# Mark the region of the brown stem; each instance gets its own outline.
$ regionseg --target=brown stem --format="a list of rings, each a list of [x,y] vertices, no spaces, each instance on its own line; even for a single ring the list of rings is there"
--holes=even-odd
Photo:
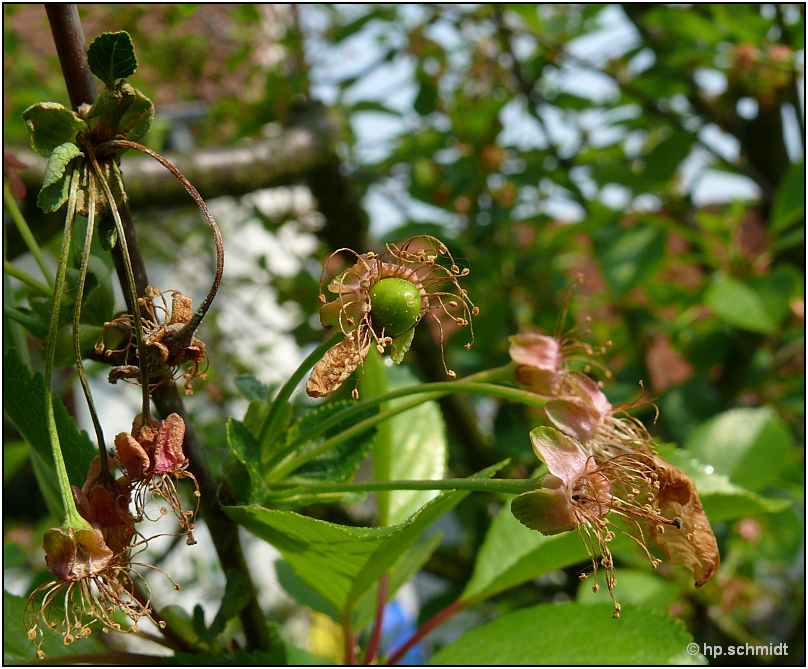
[[[176,386],[163,386],[155,391],[153,399],[160,415],[165,416],[176,412],[186,420],[184,451],[189,460],[189,469],[200,484],[202,514],[210,530],[223,571],[234,569],[240,573],[251,599],[240,615],[249,650],[268,650],[271,645],[271,636],[264,616],[257,601],[256,593],[243,553],[238,535],[238,526],[225,515],[218,503],[216,482],[209,468],[199,440],[189,421]],[[64,9],[55,12],[50,21],[55,43],[85,44],[82,28],[74,5],[53,5]],[[148,283],[145,267],[139,248],[130,212],[125,205],[119,209],[138,294],[143,294]],[[74,49],[59,50],[63,72],[81,72],[87,68],[85,49]],[[71,99],[76,105],[93,102],[95,96],[85,82],[65,77]],[[125,276],[119,243],[114,250],[113,257],[120,279]],[[137,304],[129,306],[131,310],[137,309]]]
[[[409,650],[430,632],[467,607],[468,603],[461,600],[457,600],[438,613],[420,627],[406,642],[390,655],[386,663],[391,666],[397,664]]]
[[[371,665],[375,660],[380,644],[384,618],[384,614],[387,598],[389,576],[385,574],[380,577],[378,589],[377,614],[372,633],[363,662],[364,665]]]
[[[70,100],[75,109],[84,103],[92,104],[97,95],[96,81],[86,61],[86,41],[76,5],[64,3],[45,3],[45,7]]]

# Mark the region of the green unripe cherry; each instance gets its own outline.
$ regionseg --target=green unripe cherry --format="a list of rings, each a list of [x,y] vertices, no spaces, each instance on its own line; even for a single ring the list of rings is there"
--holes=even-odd
[[[412,328],[417,323],[421,310],[421,296],[417,287],[412,283],[404,279],[392,277],[380,280],[371,287],[369,294],[371,307],[370,314],[374,328],[379,334],[384,330],[385,335],[394,338],[403,334]]]

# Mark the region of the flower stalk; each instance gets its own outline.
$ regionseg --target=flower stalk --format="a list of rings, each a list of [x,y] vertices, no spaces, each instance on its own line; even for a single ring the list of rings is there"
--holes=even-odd
[[[79,513],[76,507],[62,452],[54,414],[52,385],[58,324],[73,225],[76,210],[75,203],[79,179],[78,171],[73,169],[70,176],[70,197],[66,217],[63,239],[55,278],[51,316],[46,344],[45,369],[45,404],[47,425],[58,485],[65,513],[64,528],[79,529],[86,529],[91,526]]]

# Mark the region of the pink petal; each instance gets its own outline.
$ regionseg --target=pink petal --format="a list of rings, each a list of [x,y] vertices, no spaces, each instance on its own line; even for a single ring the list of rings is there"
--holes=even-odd
[[[543,370],[556,374],[561,370],[561,348],[559,342],[553,337],[536,333],[524,333],[509,337],[510,344],[509,353],[512,360],[518,364]]]
[[[567,435],[583,443],[590,438],[602,420],[580,399],[576,397],[565,397],[548,401],[545,407],[546,414],[557,428]]]
[[[586,375],[579,372],[570,372],[566,379],[574,395],[580,398],[594,413],[601,420],[608,416],[612,411],[612,406],[596,382]]]
[[[177,471],[184,465],[186,459],[184,455],[182,447],[185,431],[185,424],[181,416],[173,412],[161,424],[155,442],[154,460],[155,459],[154,473],[159,474]]]
[[[589,466],[589,457],[578,443],[553,428],[539,427],[531,431],[530,435],[534,451],[539,459],[546,463],[549,469],[550,473],[561,479],[567,486],[571,485],[577,478],[586,473]]]

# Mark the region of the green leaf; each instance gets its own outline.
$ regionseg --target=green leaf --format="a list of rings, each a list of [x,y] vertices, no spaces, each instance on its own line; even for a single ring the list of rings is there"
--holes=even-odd
[[[38,103],[25,110],[22,115],[27,127],[29,143],[32,149],[44,157],[50,157],[56,148],[68,143],[75,143],[77,133],[88,130],[86,123],[73,112],[62,105],[57,103]]]
[[[204,634],[200,637],[199,641],[210,641],[223,632],[227,621],[238,615],[250,600],[250,596],[243,583],[242,577],[238,571],[229,570],[227,576],[225,591],[218,610],[210,626]]]
[[[104,261],[96,255],[91,255],[88,266],[87,279],[81,314],[81,322],[86,324],[101,325],[112,320],[115,306],[115,296],[111,278],[111,273]],[[90,286],[91,281],[94,285]]]
[[[437,548],[441,540],[441,533],[437,532],[435,534],[420,540],[395,563],[388,572],[389,576],[387,591],[387,601],[392,600],[400,588],[413,577],[421,569]],[[378,582],[358,597],[353,622],[354,629],[364,629],[375,619],[378,603]]]
[[[28,444],[38,483],[52,513],[59,518],[64,516],[58,491],[46,421],[44,378],[39,373],[32,375],[15,349],[10,349],[3,355],[4,411]],[[84,431],[80,432],[65,408],[60,397],[55,396],[53,400],[55,420],[70,483],[81,488],[85,483],[90,464],[98,452]]]
[[[665,234],[660,228],[650,225],[639,224],[626,230],[616,223],[599,229],[595,235],[595,249],[605,276],[615,297],[620,297],[649,277],[664,257],[665,247]]]
[[[680,131],[676,131],[656,145],[645,157],[645,169],[642,176],[651,184],[665,184],[675,176],[680,165],[687,157],[696,137],[691,133]]]
[[[275,631],[273,642],[270,651],[250,651],[239,649],[232,653],[217,652],[187,653],[176,653],[173,657],[161,658],[163,664],[194,667],[201,666],[231,666],[235,667],[252,666],[268,667],[285,665],[287,661],[286,646]],[[308,654],[301,656],[305,651],[297,650],[296,658],[305,659]]]
[[[37,199],[37,204],[44,213],[51,213],[56,211],[69,199],[72,167],[71,171],[52,182],[44,184],[39,193]],[[76,146],[71,143],[62,146]],[[48,172],[46,172],[46,181],[48,178]],[[62,170],[63,174],[65,170],[63,166]],[[78,178],[77,174],[74,178]]]
[[[460,598],[465,602],[478,602],[508,589],[529,581],[543,574],[589,560],[588,554],[577,532],[569,532],[552,536],[545,536],[522,525],[510,512],[510,501],[493,520],[479,551],[472,576]]]
[[[42,187],[38,196],[37,204],[46,214],[58,210],[68,199],[70,187],[69,173],[65,174],[69,164],[73,159],[84,155],[78,147],[71,142],[67,142],[54,148],[48,161]]]
[[[139,91],[126,82],[111,89],[106,89],[100,93],[87,114],[87,121],[98,141],[102,141],[119,137],[123,137],[132,141],[137,141],[147,134],[153,121],[154,113],[153,103]]]
[[[87,59],[89,67],[93,74],[111,88],[121,80],[133,75],[139,66],[131,37],[124,31],[117,32],[106,32],[97,36],[87,48]]]
[[[705,663],[701,656],[690,656],[686,649],[692,638],[681,622],[664,613],[645,609],[629,604],[625,605],[618,620],[612,618],[612,603],[587,606],[575,603],[558,605],[541,605],[519,610],[472,629],[459,639],[440,650],[429,662],[435,665],[478,665],[485,664],[508,665],[553,665],[686,664]]]
[[[105,251],[109,252],[114,248],[118,238],[117,229],[114,218],[108,209],[99,216],[97,228],[97,234],[101,248]]]
[[[792,500],[767,498],[732,483],[727,475],[714,472],[714,467],[700,462],[683,449],[668,449],[664,447],[659,449],[660,456],[679,468],[691,477],[696,485],[705,511],[711,522],[716,522],[780,512],[793,504]]]
[[[248,473],[250,481],[250,492],[247,498],[250,503],[258,503],[264,501],[268,495],[264,480],[261,459],[261,453],[257,439],[245,424],[231,417],[228,421],[226,430],[228,446],[237,459],[244,465]]]
[[[3,665],[16,664],[36,665],[40,663],[36,656],[37,646],[28,639],[27,631],[23,622],[23,613],[28,598],[16,596],[3,591]],[[70,656],[106,652],[97,635],[78,639],[69,645],[65,645],[62,635],[45,629],[42,648],[47,659],[52,661],[57,658],[64,658],[64,663],[69,663]]]
[[[285,591],[299,603],[328,616],[337,622],[340,622],[340,615],[336,608],[322,597],[316,590],[299,578],[291,566],[285,560],[279,560],[274,564],[278,581]],[[388,601],[392,599],[397,591],[419,570],[432,554],[440,542],[441,534],[436,532],[433,536],[419,541],[396,562],[389,572],[387,595]],[[353,625],[355,629],[364,629],[375,617],[378,600],[378,583],[359,596],[354,614]]]
[[[786,230],[795,223],[805,218],[805,162],[804,160],[791,165],[779,184],[775,196],[769,221],[769,227],[772,234],[779,234]]]
[[[395,116],[400,118],[403,115],[399,111],[392,109],[378,101],[366,100],[362,100],[350,106],[350,113],[369,112],[376,112]]]
[[[295,477],[313,480],[342,481],[350,479],[354,474],[372,446],[376,428],[372,427],[313,458],[293,472]],[[324,420],[354,403],[346,400],[324,404],[305,414],[287,430],[287,443],[290,443],[315,427]],[[372,407],[351,418],[349,424],[339,424],[305,444],[299,449],[298,454],[304,454],[314,449],[327,439],[336,435],[345,429],[378,413],[378,407]]]
[[[681,591],[679,585],[676,581],[664,579],[652,572],[632,569],[620,568],[617,579],[620,587],[619,601],[622,605],[631,604],[657,610],[666,611],[669,605],[681,597]],[[580,581],[578,590],[577,601],[582,604],[591,605],[603,604],[603,590],[597,593],[593,592],[591,580]]]
[[[372,528],[343,526],[286,511],[273,510],[256,506],[236,506],[223,508],[228,516],[254,534],[269,542],[278,549],[300,578],[335,608],[341,618],[349,614],[360,596],[377,582],[379,577],[388,571],[418,540],[427,528],[439,517],[453,508],[468,495],[467,491],[444,492],[421,509],[413,516],[400,525]],[[475,478],[490,478],[502,465],[496,465],[477,474]]]
[[[426,116],[435,111],[438,100],[438,91],[436,79],[422,70],[418,70],[417,79],[419,83],[419,90],[413,105],[414,110],[422,116]]]
[[[121,117],[116,131],[130,141],[139,142],[149,131],[154,119],[154,106],[151,100],[138,90],[125,83],[121,89],[134,98],[132,102]]]
[[[686,447],[690,454],[702,463],[712,466],[717,474],[726,474],[732,482],[751,491],[758,491],[777,479],[779,473],[786,467],[794,465],[794,439],[786,425],[773,408],[768,406],[757,408],[740,408],[725,412],[707,422],[692,432],[686,443]]]
[[[73,337],[73,328],[72,323],[61,327],[57,331],[54,362],[55,368],[65,367],[69,367],[75,364],[75,357]],[[94,350],[95,345],[99,337],[103,331],[103,327],[99,326],[84,324],[80,324],[79,329],[79,334],[80,348],[83,358],[89,356]]]
[[[391,418],[391,442],[390,479],[441,480],[446,474],[448,451],[446,429],[441,410],[437,402],[429,401]],[[390,491],[387,523],[394,524],[402,522],[440,493],[436,491]],[[390,402],[391,408],[408,400],[408,397]],[[390,389],[398,388],[399,384],[393,384]]]
[[[763,334],[770,334],[775,332],[789,311],[789,301],[795,289],[797,279],[793,270],[784,266],[778,266],[767,276],[744,281],[721,274],[717,275],[705,294],[705,301],[719,318],[734,326]]]
[[[6,441],[3,445],[3,482],[7,483],[9,479],[15,475],[27,460],[28,452],[27,444],[23,441]]]
[[[260,381],[254,376],[250,374],[236,376],[235,384],[238,389],[247,400],[268,403],[269,394],[267,386]]]

